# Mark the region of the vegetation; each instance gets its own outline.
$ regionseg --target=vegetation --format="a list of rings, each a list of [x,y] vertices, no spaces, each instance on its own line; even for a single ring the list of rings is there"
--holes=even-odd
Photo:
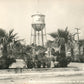
[[[52,42],[51,40],[47,41],[46,46],[38,46],[33,44],[31,45],[26,45],[21,43],[21,41],[22,41],[24,40],[16,39],[17,34],[16,32],[15,34],[13,29],[11,30],[7,33],[5,30],[1,29],[0,30],[0,48],[2,52],[2,56],[0,58],[0,69],[9,68],[10,65],[14,62],[16,62],[16,59],[23,59],[25,62],[27,66],[27,68],[50,68],[51,66],[51,61],[53,61],[54,65],[54,67],[67,67],[67,66],[72,60],[74,54],[73,49],[74,48],[73,44],[73,40],[72,36],[68,30],[67,31],[67,27],[65,30],[58,29],[57,32],[54,32],[49,35],[55,39]],[[66,56],[66,48],[69,47],[71,51],[70,50],[71,54],[71,58],[70,56]],[[84,59],[82,59],[82,57],[79,57],[80,61],[83,62],[84,62]],[[79,47],[83,46],[82,45],[82,42],[80,42],[79,45],[80,45]],[[46,53],[47,49],[50,52]],[[84,58],[84,55],[83,57]]]

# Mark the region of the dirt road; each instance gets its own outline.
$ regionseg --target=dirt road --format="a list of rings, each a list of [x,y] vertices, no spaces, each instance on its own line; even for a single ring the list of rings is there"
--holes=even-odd
[[[79,64],[73,65],[75,64],[70,64],[70,66],[68,67],[74,66],[72,67],[76,66],[75,67],[81,66],[78,68],[63,68],[49,69],[44,70],[46,69],[44,69],[40,71],[41,70],[38,70],[34,71],[36,70],[25,72],[27,73],[21,72],[23,73],[15,73],[17,74],[13,73],[8,73],[10,72],[6,73],[6,72],[2,74],[0,72],[0,84],[84,84],[84,68],[83,70],[84,64]]]
[[[0,77],[0,84],[7,84],[5,83],[10,84],[84,84],[84,71],[74,71],[76,72],[68,71],[64,71],[60,72],[47,72],[43,73],[45,72],[40,73],[36,73],[38,72],[34,73],[20,74],[11,74],[10,76],[8,75],[9,76],[5,75]]]

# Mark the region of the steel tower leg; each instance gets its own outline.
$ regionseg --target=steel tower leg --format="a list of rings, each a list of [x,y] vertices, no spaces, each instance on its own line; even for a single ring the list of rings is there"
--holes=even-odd
[[[41,30],[41,34],[42,40],[42,46],[44,46],[44,39],[43,34],[43,30]]]
[[[40,42],[39,36],[40,38],[40,34],[38,30],[38,46]]]
[[[34,45],[36,45],[36,31],[34,29]]]

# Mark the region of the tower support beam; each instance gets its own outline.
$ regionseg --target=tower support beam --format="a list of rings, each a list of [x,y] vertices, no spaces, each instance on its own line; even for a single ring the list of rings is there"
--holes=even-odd
[[[44,46],[44,41],[43,34],[43,30],[41,30],[41,34],[42,40],[42,46]]]
[[[36,46],[36,31],[34,29],[34,43]]]

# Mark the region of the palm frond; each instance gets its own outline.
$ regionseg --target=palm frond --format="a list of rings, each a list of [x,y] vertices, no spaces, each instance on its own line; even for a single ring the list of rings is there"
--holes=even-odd
[[[14,29],[11,29],[9,32],[9,36],[13,33]]]
[[[9,36],[9,39],[14,39],[16,37],[17,33],[14,34]]]

